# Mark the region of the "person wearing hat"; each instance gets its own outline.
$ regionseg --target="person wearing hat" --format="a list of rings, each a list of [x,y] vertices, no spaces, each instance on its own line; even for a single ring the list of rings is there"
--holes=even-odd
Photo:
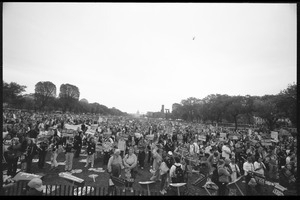
[[[44,185],[42,185],[42,180],[39,178],[33,178],[33,179],[29,181],[27,185],[28,185],[29,189],[26,191],[26,195],[31,196],[42,196],[43,194],[43,190],[47,187]]]

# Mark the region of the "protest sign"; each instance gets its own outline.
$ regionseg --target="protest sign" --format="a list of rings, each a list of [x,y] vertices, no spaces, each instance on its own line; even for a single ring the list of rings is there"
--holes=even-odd
[[[261,139],[261,144],[264,146],[271,146],[272,144],[272,139],[263,139],[262,141]]]
[[[80,129],[81,127],[81,125],[75,125],[69,124],[65,124],[64,127],[65,129],[69,129],[77,131],[79,127]]]
[[[102,119],[99,115],[98,122],[100,123],[104,121],[103,118]]]
[[[198,140],[202,141],[206,141],[206,135],[199,135],[198,138]]]
[[[288,189],[278,184],[274,184],[274,188],[272,192],[277,196],[285,196],[284,194],[284,190],[285,191]]]
[[[271,138],[272,138],[277,141],[278,139],[278,132],[272,131],[271,132]]]
[[[153,140],[154,138],[154,134],[150,135],[146,135],[146,139],[149,140]]]
[[[219,141],[225,141],[226,139],[226,133],[220,133]]]

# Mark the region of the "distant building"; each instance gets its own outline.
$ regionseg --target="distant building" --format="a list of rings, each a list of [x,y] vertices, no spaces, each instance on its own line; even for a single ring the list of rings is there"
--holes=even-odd
[[[161,112],[162,113],[164,113],[164,105],[162,105]]]

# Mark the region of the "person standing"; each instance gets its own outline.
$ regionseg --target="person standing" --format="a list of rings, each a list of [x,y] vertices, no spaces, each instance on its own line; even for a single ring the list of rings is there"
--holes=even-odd
[[[160,154],[161,149],[160,149],[155,150],[154,148],[153,155],[153,165],[152,169],[153,175],[150,179],[152,181],[158,181],[160,176],[159,172],[159,168],[161,164],[162,160],[162,158]]]
[[[67,138],[66,143],[63,147],[64,147],[65,153],[66,162],[65,165],[65,171],[67,172],[71,172],[73,163],[74,151],[75,151],[73,143],[73,138],[69,138],[71,137]]]
[[[265,176],[265,171],[266,167],[262,161],[263,161],[262,157],[259,157],[257,161],[254,162],[254,171],[259,174],[263,176]]]
[[[175,183],[180,183],[184,182],[183,167],[183,166],[180,162],[180,158],[176,156],[174,159],[174,163],[171,167],[169,171],[170,182]]]
[[[245,175],[246,189],[247,195],[251,195],[251,186],[250,188],[249,183],[251,179],[252,178],[250,173],[248,172],[252,172],[254,171],[254,167],[253,163],[252,158],[253,157],[249,156],[248,155],[247,160],[243,165],[244,175]]]
[[[218,167],[219,183],[220,181],[219,186],[219,196],[225,196],[226,192],[227,185],[230,181],[230,173],[226,167],[225,166],[225,161],[221,159],[220,161],[219,159]]]
[[[135,154],[134,153],[134,149],[132,148],[130,148],[128,152],[128,154],[126,154],[123,160],[125,168],[125,178],[126,176],[125,185],[125,189],[123,191],[124,193],[126,189],[131,188],[131,192],[133,192],[133,188],[132,187],[137,173],[135,167],[136,169],[137,163],[137,158]]]
[[[33,139],[28,139],[27,147],[25,153],[26,170],[27,173],[31,173],[31,170],[32,160],[35,155],[35,154],[37,151],[36,143],[35,145],[32,140]]]
[[[44,138],[42,142],[37,145],[37,149],[39,157],[38,166],[39,169],[43,169],[45,163],[45,159],[47,154],[47,150],[49,145],[48,144],[48,139],[46,138]]]
[[[108,134],[104,134],[103,143],[102,143],[104,155],[103,158],[103,165],[107,165],[108,164],[108,160],[109,160],[112,149],[113,142],[111,138],[110,139]]]
[[[124,137],[121,136],[118,141],[118,142],[117,146],[120,151],[120,155],[123,159],[124,153],[125,155],[126,145],[126,140],[125,142]]]
[[[236,180],[237,180],[237,179],[241,174],[240,170],[238,166],[235,162],[235,158],[233,157],[232,156],[231,161],[229,165],[232,171],[231,176],[231,180],[232,182]]]
[[[148,153],[146,154],[148,155],[147,158],[147,163],[150,164],[151,164],[151,160],[153,163],[151,150],[152,148],[151,149],[152,144],[152,140],[149,140],[148,144],[147,145],[147,149]]]
[[[142,135],[142,137],[138,143],[139,154],[138,155],[138,162],[141,169],[145,168],[144,167],[144,164],[146,155],[145,150],[146,152],[146,144],[147,146],[145,139],[143,137]]]
[[[222,158],[225,159],[230,159],[231,155],[231,151],[230,147],[228,143],[224,143],[224,145],[222,147]]]
[[[74,149],[76,150],[74,156],[74,158],[78,158],[81,152],[82,144],[81,130],[80,132],[78,129],[74,138]]]
[[[7,175],[13,177],[16,175],[17,168],[17,164],[20,156],[21,156],[22,152],[21,151],[21,142],[20,144],[18,138],[13,138],[11,141],[11,145],[7,148],[6,159],[8,166],[7,165],[8,170],[7,171]]]
[[[96,144],[94,138],[95,137],[91,137],[90,139],[89,137],[89,140],[87,144],[87,156],[86,163],[85,167],[88,167],[89,163],[90,162],[91,162],[91,166],[93,169],[94,165],[94,159],[95,159],[94,157],[96,149]]]
[[[108,194],[112,194],[114,189],[114,185],[111,179],[112,176],[115,177],[119,178],[121,175],[121,170],[124,169],[123,161],[121,156],[120,155],[120,149],[115,149],[114,153],[110,158],[108,162],[107,169],[108,172],[110,176],[108,191]]]
[[[52,170],[57,169],[58,165],[57,160],[58,153],[59,143],[59,138],[57,134],[57,131],[56,131],[50,141],[51,141],[50,144],[50,148],[49,146],[51,153],[51,169],[49,170]]]

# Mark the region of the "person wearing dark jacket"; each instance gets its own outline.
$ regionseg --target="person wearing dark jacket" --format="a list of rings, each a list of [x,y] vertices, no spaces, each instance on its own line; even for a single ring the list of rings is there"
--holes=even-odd
[[[74,156],[74,158],[78,158],[80,154],[82,146],[82,143],[81,132],[76,132],[76,134],[74,138],[74,149],[76,150]]]
[[[27,137],[34,139],[36,139],[39,134],[38,130],[37,132],[36,130],[32,125],[29,132],[28,130],[27,134],[26,132]]]
[[[8,150],[6,155],[6,159],[8,166],[7,165],[8,170],[7,171],[7,175],[13,177],[16,175],[17,168],[17,164],[20,156],[21,156],[22,152],[21,151],[21,143],[19,143],[18,138],[13,138],[12,140],[12,144],[6,149]]]
[[[89,167],[88,166],[91,161],[91,166],[93,169],[94,165],[94,157],[96,150],[96,144],[94,138],[95,137],[91,137],[88,142],[87,145],[87,156],[86,163],[85,167]]]
[[[26,170],[27,173],[31,173],[31,170],[32,160],[35,155],[37,151],[37,148],[36,143],[35,145],[31,139],[28,139],[27,147],[25,153]]]
[[[143,169],[144,167],[144,163],[146,155],[145,150],[146,152],[146,146],[147,144],[144,138],[142,137],[138,143],[138,147],[139,151],[138,156],[138,160],[140,168]]]
[[[39,169],[43,169],[45,163],[45,159],[47,154],[47,150],[49,145],[48,143],[48,139],[46,137],[41,143],[37,144],[37,149],[39,157],[38,165]]]

